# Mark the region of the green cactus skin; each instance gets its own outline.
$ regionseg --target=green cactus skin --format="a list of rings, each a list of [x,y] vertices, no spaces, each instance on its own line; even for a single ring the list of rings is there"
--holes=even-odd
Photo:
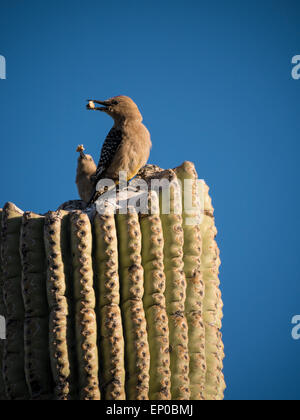
[[[148,329],[148,335],[150,354],[150,372],[149,395],[150,400],[171,400],[171,375],[170,366],[168,318],[164,293],[165,293],[166,280],[164,272],[164,243],[162,226],[159,214],[159,201],[156,193],[149,197],[149,209],[158,209],[150,215],[140,215],[140,223],[142,235],[142,264],[144,268],[144,285],[145,291],[143,300]]]
[[[9,400],[28,400],[29,394],[24,372],[24,306],[21,289],[21,285],[22,269],[19,251],[20,239],[20,230],[22,222],[22,214],[12,203],[8,203],[3,207],[2,226],[2,246],[1,250],[2,254],[3,270],[3,290],[6,318],[6,338],[4,347],[3,366],[3,375],[5,386],[6,394]]]
[[[52,392],[53,385],[50,364],[49,345],[48,341],[49,331],[48,319],[49,315],[47,302],[46,283],[46,257],[44,247],[44,217],[28,212],[23,214],[20,241],[20,250],[22,266],[22,290],[25,312],[24,334],[25,364],[25,373],[31,399],[36,400],[52,400]]]
[[[220,330],[222,326],[222,316],[223,318],[222,307],[223,307],[220,289],[219,288],[220,282],[218,277],[220,264],[219,250],[216,243],[215,238],[217,232],[214,219],[214,212],[209,195],[209,189],[205,183],[204,217],[201,226],[201,232],[203,243],[203,247],[201,261],[204,283],[205,283],[205,296],[203,310],[203,316],[205,325],[206,343],[206,351],[207,369],[204,396],[206,400],[222,400],[224,397],[224,392],[226,387],[222,370],[223,369],[224,349]]]
[[[143,306],[144,284],[144,277],[143,268],[141,264],[141,234],[138,215],[134,212],[125,215],[119,214],[116,215],[116,221],[119,250],[119,263],[121,306],[125,343],[125,356],[126,378],[125,388],[126,392],[126,396],[128,400],[147,400],[149,397],[149,380],[150,358],[145,314]]]
[[[114,215],[109,213],[104,215],[96,214],[94,221],[94,239],[95,243],[94,260],[96,299],[96,310],[98,325],[98,347],[101,355],[100,372],[100,383],[102,395],[105,400],[126,400],[125,389],[124,343],[122,321],[120,305],[119,277],[118,272],[118,250],[117,235]]]
[[[69,246],[70,236],[70,218],[68,213],[63,211],[57,212],[50,212],[46,215],[45,222],[44,236],[46,253],[48,257],[47,280],[47,292],[50,316],[49,319],[49,344],[52,373],[54,380],[54,394],[56,400],[74,400],[78,398],[78,391],[76,361],[75,334],[74,315],[71,304],[73,292],[71,270],[71,251]]]
[[[97,340],[97,327],[95,309],[95,295],[93,287],[92,246],[92,234],[90,221],[87,215],[79,211],[76,211],[71,214],[71,246],[73,257],[73,272],[76,328],[77,358],[79,373],[80,400],[100,400],[101,398],[99,387],[98,371],[99,371]]]
[[[5,341],[1,339],[0,340],[0,401],[7,400],[6,394],[5,391],[5,385],[3,377],[3,361],[4,347]],[[0,315],[4,317],[6,316],[5,311],[5,307],[3,297],[3,277],[2,262],[1,251],[0,253]],[[2,234],[2,228],[1,230],[2,222],[2,209],[0,209],[0,248],[1,250]]]
[[[176,169],[176,174],[182,184],[183,200],[187,187],[192,198],[192,208],[188,208],[188,203],[184,203],[183,210],[184,246],[184,255],[183,259],[184,263],[184,267],[187,283],[185,310],[188,323],[190,366],[189,372],[191,395],[191,400],[203,400],[206,374],[205,339],[205,329],[203,321],[203,304],[205,288],[202,276],[201,267],[202,241],[200,229],[200,209],[197,200],[196,190],[198,177],[194,165],[190,162],[184,162],[184,164]],[[199,223],[196,226],[187,224],[187,218],[199,219]],[[185,182],[185,180],[192,180],[191,184]]]
[[[184,270],[183,254],[184,236],[182,224],[182,215],[178,213],[182,205],[182,200],[179,188],[170,187],[170,214],[162,214],[162,202],[160,193],[161,219],[164,237],[164,263],[166,278],[166,292],[165,292],[167,311],[169,322],[170,357],[171,379],[171,392],[172,400],[190,400],[189,363],[188,340],[188,326],[185,314],[186,286],[186,280]],[[176,183],[177,178],[174,171],[170,170],[165,173],[168,178]]]

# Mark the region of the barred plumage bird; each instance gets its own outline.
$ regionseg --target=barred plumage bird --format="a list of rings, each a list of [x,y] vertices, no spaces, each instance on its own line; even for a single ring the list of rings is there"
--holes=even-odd
[[[102,179],[110,179],[117,183],[119,178],[119,171],[127,172],[127,180],[132,179],[148,161],[152,144],[149,132],[142,122],[143,118],[137,106],[132,99],[126,96],[117,96],[105,101],[90,100],[86,109],[102,111],[113,117],[114,125],[107,136],[102,148],[101,154],[95,177],[94,190],[89,203],[90,204],[94,203],[102,193],[96,190],[97,183]],[[96,107],[95,104],[100,104],[102,107]]]

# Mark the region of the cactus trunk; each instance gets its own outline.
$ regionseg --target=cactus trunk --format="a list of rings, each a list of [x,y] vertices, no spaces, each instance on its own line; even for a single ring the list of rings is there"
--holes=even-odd
[[[225,383],[223,373],[224,348],[221,334],[222,306],[219,277],[220,256],[215,239],[216,232],[213,209],[206,184],[199,181],[193,164],[186,162],[174,170],[164,171],[156,167],[147,167],[141,176],[149,185],[152,178],[173,181],[170,190],[170,211],[165,210],[162,190],[151,191],[147,198],[151,214],[138,214],[133,206],[125,215],[121,210],[115,215],[110,211],[92,216],[81,210],[50,212],[43,216],[21,211],[9,202],[0,213],[0,315],[6,319],[6,340],[0,340],[0,399],[17,400],[31,399],[78,400],[220,400],[224,398]],[[200,184],[204,201],[198,195]]]

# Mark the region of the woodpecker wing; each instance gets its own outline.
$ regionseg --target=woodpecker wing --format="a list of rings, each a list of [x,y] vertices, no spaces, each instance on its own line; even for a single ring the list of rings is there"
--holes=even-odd
[[[107,136],[102,148],[101,153],[100,159],[98,165],[95,177],[95,186],[99,181],[104,176],[106,171],[111,164],[122,142],[122,131],[115,128],[112,128]]]

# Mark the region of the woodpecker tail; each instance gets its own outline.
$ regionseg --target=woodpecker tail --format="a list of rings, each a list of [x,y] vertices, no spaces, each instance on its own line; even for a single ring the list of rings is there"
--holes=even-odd
[[[87,207],[89,207],[95,203],[101,195],[103,195],[105,191],[104,192],[100,192],[95,189],[97,188],[95,188],[91,197],[91,198],[88,203]]]

